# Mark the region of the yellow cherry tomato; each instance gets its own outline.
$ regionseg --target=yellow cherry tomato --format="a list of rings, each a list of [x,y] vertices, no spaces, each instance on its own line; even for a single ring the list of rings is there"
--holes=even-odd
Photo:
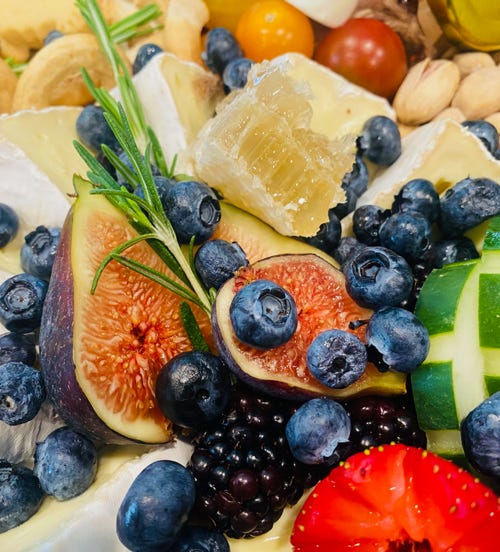
[[[259,62],[265,59],[271,59],[286,52],[299,52],[311,58],[314,48],[314,33],[312,25],[308,17],[298,10],[283,0],[264,0],[255,3],[243,12],[238,22],[235,35],[246,56],[255,61]]]
[[[205,0],[205,3],[209,9],[210,17],[208,24],[208,28],[220,27],[224,27],[234,32],[239,18],[244,11],[257,0]]]

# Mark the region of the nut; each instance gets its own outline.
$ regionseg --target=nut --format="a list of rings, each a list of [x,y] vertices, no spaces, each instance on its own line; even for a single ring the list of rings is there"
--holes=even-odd
[[[459,68],[461,79],[478,70],[487,67],[494,67],[495,63],[491,55],[485,52],[468,52],[457,54],[453,57],[453,61]]]
[[[460,109],[453,107],[447,107],[432,119],[435,121],[438,120],[453,120],[461,123],[467,119]]]
[[[55,105],[84,105],[93,99],[83,80],[80,68],[85,67],[97,87],[112,88],[115,84],[114,77],[110,66],[101,50],[96,38],[90,33],[66,35],[50,43],[35,54],[19,79],[13,102],[14,111],[31,108],[38,109]]]
[[[460,109],[469,120],[482,119],[500,110],[500,66],[484,68],[476,71],[464,78],[452,100],[451,105]]]
[[[430,121],[449,105],[458,87],[460,80],[459,68],[452,61],[443,59],[433,60],[427,58],[412,67],[408,73],[395,96],[393,104],[398,120],[407,125],[419,125]]]

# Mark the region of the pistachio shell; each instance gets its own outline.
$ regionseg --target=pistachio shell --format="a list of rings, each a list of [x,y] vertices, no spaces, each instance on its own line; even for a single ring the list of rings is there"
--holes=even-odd
[[[500,67],[488,67],[475,71],[463,79],[452,101],[452,106],[458,108],[463,112],[467,119],[482,119],[500,110]]]
[[[420,125],[431,120],[449,105],[458,87],[460,80],[460,74],[457,66],[452,61],[443,59],[433,60],[427,58],[411,68],[395,96],[393,106],[400,122],[407,125]]]

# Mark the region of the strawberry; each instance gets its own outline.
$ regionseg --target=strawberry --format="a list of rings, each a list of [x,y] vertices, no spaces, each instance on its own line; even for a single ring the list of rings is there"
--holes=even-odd
[[[500,550],[500,501],[493,491],[481,483],[469,473],[451,462],[422,449],[405,445],[393,444],[370,449],[352,456],[318,484],[309,496],[295,521],[291,539],[295,552],[475,552],[493,552]]]

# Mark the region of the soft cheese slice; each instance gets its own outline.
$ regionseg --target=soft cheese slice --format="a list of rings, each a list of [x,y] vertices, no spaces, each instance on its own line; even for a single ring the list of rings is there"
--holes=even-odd
[[[112,552],[126,552],[126,548],[120,542],[116,533],[116,517],[119,506],[135,477],[147,466],[155,461],[167,459],[186,464],[191,454],[191,447],[181,441],[171,445],[156,447],[149,450],[144,446],[108,446],[100,452],[99,467],[96,480],[86,493],[67,501],[59,502],[50,497],[45,499],[39,511],[27,521],[14,529],[0,535],[0,544],[3,550],[10,550],[18,552],[49,552],[70,550],[74,552],[86,552],[90,550]],[[305,495],[295,507],[285,509],[283,515],[270,532],[250,540],[238,540],[230,539],[231,552],[248,552],[258,549],[264,552],[291,552],[292,548],[289,541],[293,523],[306,497]]]
[[[214,114],[216,105],[224,95],[220,79],[215,75],[205,70],[199,64],[181,60],[173,54],[163,53],[154,57],[133,79],[145,113],[146,120],[156,133],[169,165],[175,156],[185,149],[193,140],[201,128]],[[177,165],[178,171],[183,169]]]
[[[73,140],[77,140],[76,127],[76,120],[82,108],[54,107],[41,110],[28,110],[0,117],[0,201],[9,205],[15,210],[20,218],[20,227],[16,239],[0,251],[0,268],[15,273],[20,272],[19,250],[27,233],[39,225],[52,226],[61,226],[67,213],[74,190],[72,182],[74,173],[85,175],[87,168],[73,146]]]
[[[26,522],[13,529],[0,535],[0,546],[2,550],[11,550],[17,552],[67,550],[74,552],[86,552],[90,550],[111,552],[128,550],[120,543],[116,534],[116,517],[119,506],[135,477],[147,466],[154,461],[168,459],[185,464],[190,456],[191,447],[181,441],[175,444],[151,449],[139,445],[107,447],[101,451],[96,479],[92,485],[85,493],[70,500],[60,502],[50,497],[45,498],[40,510]]]
[[[74,148],[73,141],[77,140],[76,127],[76,121],[81,111],[81,107],[54,107],[45,109],[20,111],[14,114],[0,117],[0,141],[6,140],[18,146],[31,161],[54,183],[66,194],[74,194],[72,182],[73,173],[86,174],[87,167]]]
[[[488,177],[500,183],[500,162],[493,158],[480,140],[457,122],[450,120],[442,120],[423,125],[406,136],[402,140],[402,154],[393,165],[377,172],[368,189],[358,200],[357,205],[374,204],[387,208],[391,206],[394,197],[404,184],[415,178],[429,179],[436,187],[437,191],[441,194],[460,180],[467,177]],[[352,228],[352,215],[342,220],[343,233],[349,233]]]

